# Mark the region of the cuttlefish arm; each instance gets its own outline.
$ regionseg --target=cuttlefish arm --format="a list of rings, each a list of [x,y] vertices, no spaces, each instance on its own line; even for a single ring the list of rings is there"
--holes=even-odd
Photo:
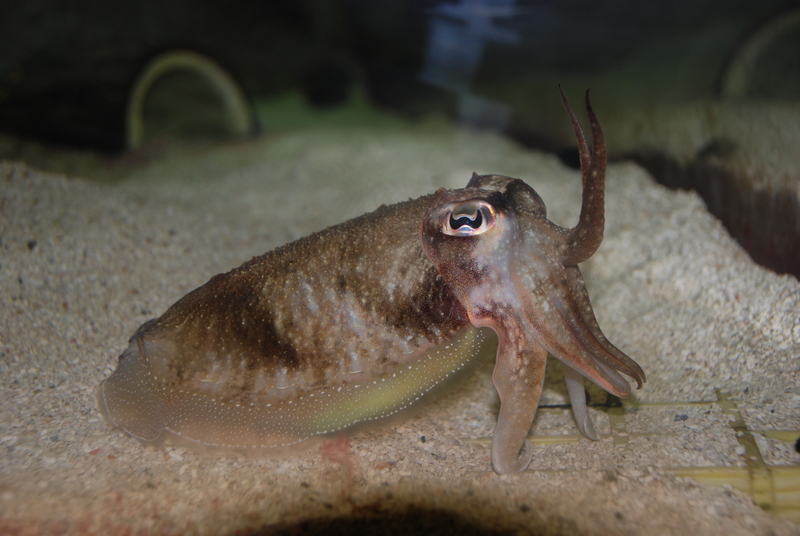
[[[501,400],[501,408],[492,443],[492,462],[498,474],[523,471],[530,462],[532,451],[527,435],[533,421],[541,392],[548,351],[564,364],[568,391],[579,431],[591,439],[599,438],[587,410],[583,378],[587,378],[615,396],[625,397],[631,388],[620,372],[634,378],[639,386],[645,381],[644,373],[635,362],[607,341],[595,318],[578,264],[596,252],[602,240],[604,221],[604,202],[605,146],[601,128],[590,106],[587,93],[586,104],[593,135],[593,152],[589,151],[583,132],[565,97],[564,101],[576,132],[583,179],[583,200],[579,223],[572,229],[561,228],[547,219],[544,203],[535,191],[520,180],[496,175],[474,176],[465,190],[438,191],[421,225],[420,233],[423,249],[466,311],[470,322],[477,327],[489,326],[499,334],[499,345],[493,381]]]

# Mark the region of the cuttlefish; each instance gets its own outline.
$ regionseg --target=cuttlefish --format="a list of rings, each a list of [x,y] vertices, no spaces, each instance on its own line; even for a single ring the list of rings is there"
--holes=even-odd
[[[595,318],[578,264],[591,257],[602,241],[604,226],[604,181],[606,154],[602,131],[585,94],[593,141],[592,152],[562,89],[562,96],[576,134],[583,180],[581,217],[574,229],[561,228],[547,219],[545,203],[523,180],[503,176],[474,174],[465,189],[445,190],[377,210],[280,247],[212,279],[171,306],[160,318],[148,321],[134,333],[113,374],[98,387],[98,402],[105,420],[146,444],[159,444],[167,440],[191,445],[258,451],[280,449],[404,412],[426,401],[437,385],[466,368],[497,343],[493,381],[501,402],[491,449],[493,467],[498,474],[524,471],[531,459],[532,448],[528,438],[542,389],[548,352],[561,361],[577,427],[587,438],[599,439],[587,410],[584,377],[620,398],[630,394],[630,385],[619,373],[632,377],[640,388],[646,377],[639,365],[605,339]]]

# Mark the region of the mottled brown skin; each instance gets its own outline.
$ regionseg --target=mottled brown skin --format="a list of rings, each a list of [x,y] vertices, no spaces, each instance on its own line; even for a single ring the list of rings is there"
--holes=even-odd
[[[522,472],[530,461],[531,447],[526,438],[539,401],[548,351],[564,363],[568,389],[580,431],[592,439],[598,438],[587,413],[583,382],[585,376],[616,396],[626,396],[631,389],[618,371],[644,382],[640,367],[605,339],[594,317],[577,263],[591,256],[602,241],[605,150],[602,133],[586,97],[595,148],[591,156],[577,120],[564,99],[578,138],[584,191],[580,222],[574,229],[562,229],[546,219],[546,207],[536,192],[520,180],[496,175],[474,176],[466,187],[389,206],[276,249],[210,281],[178,301],[158,319],[144,324],[133,336],[116,372],[97,388],[101,411],[107,420],[145,443],[158,443],[170,435],[203,445],[243,448],[284,447],[367,420],[383,418],[416,403],[441,380],[480,352],[484,340],[472,326],[493,328],[500,340],[493,379],[502,403],[492,447],[493,466],[498,473]]]
[[[225,397],[245,397],[253,390],[251,370],[264,370],[274,375],[285,368],[288,373],[307,374],[314,378],[309,385],[326,383],[328,376],[341,370],[343,358],[339,352],[343,341],[367,339],[374,343],[354,347],[358,360],[373,369],[409,350],[397,343],[406,339],[411,348],[437,344],[468,323],[464,311],[435,269],[424,257],[418,245],[410,246],[408,236],[416,236],[419,223],[431,200],[429,196],[387,207],[289,244],[254,259],[227,273],[218,275],[174,304],[146,333],[153,340],[167,338],[178,347],[169,363],[168,377],[177,383],[184,382],[198,371],[207,371],[218,355],[225,354],[244,364],[242,375],[226,384]],[[348,301],[355,303],[370,327],[349,324],[342,316],[351,313],[352,306],[337,311],[336,305]],[[403,287],[403,292],[391,292],[389,284]],[[240,388],[238,393],[230,389],[234,385]]]

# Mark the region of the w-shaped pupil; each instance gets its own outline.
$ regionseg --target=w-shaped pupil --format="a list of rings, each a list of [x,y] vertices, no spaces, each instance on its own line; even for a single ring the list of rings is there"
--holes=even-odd
[[[455,219],[451,213],[450,220],[450,225],[452,229],[456,230],[466,225],[474,229],[478,229],[482,225],[482,220],[481,212],[477,210],[474,219],[468,216],[461,216]]]

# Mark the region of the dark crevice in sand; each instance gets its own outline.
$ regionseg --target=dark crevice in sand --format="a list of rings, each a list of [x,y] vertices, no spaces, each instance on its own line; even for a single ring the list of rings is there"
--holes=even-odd
[[[625,156],[643,166],[662,184],[672,189],[693,189],[702,197],[710,212],[718,218],[738,243],[742,245],[754,261],[780,274],[789,273],[800,279],[800,202],[795,193],[782,189],[754,189],[748,181],[708,159],[709,154],[723,150],[724,143],[717,143],[700,152],[694,160],[685,164],[665,153],[641,151]]]

